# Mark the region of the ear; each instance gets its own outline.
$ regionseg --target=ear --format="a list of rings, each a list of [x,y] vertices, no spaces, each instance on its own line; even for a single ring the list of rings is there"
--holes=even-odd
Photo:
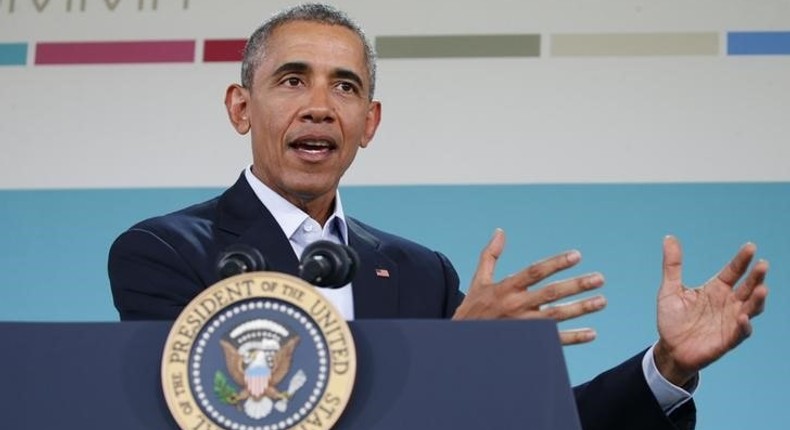
[[[249,92],[247,89],[238,84],[232,84],[227,88],[225,98],[225,106],[231,123],[238,133],[243,135],[249,132],[250,128],[250,123],[248,110]]]
[[[370,101],[370,103],[366,117],[366,123],[365,130],[359,147],[366,148],[371,140],[372,140],[379,125],[381,118],[381,103],[377,100]]]

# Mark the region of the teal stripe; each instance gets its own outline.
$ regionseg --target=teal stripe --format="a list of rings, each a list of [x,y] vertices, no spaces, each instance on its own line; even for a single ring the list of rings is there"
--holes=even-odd
[[[582,264],[555,279],[600,270],[608,279],[604,292],[610,304],[605,311],[563,327],[596,327],[600,337],[593,344],[565,349],[572,381],[579,383],[630,356],[655,341],[655,297],[660,280],[661,238],[669,232],[681,237],[685,252],[684,278],[690,286],[704,282],[726,262],[741,243],[750,240],[759,244],[758,255],[772,262],[768,280],[772,287],[767,311],[754,323],[754,335],[732,354],[706,370],[695,401],[706,406],[699,411],[700,430],[747,428],[781,428],[784,424],[786,376],[790,374],[790,343],[786,342],[790,316],[790,248],[790,183],[758,183],[746,184],[563,185],[348,187],[342,190],[346,212],[377,227],[404,236],[446,253],[456,266],[465,288],[474,271],[479,253],[496,226],[506,229],[507,246],[497,265],[496,278],[502,278],[533,261],[567,249],[579,249],[583,255]],[[116,319],[106,274],[106,254],[114,238],[136,221],[210,198],[221,189],[132,189],[126,190],[0,191],[0,320],[97,321]]]
[[[790,183],[769,184],[625,185],[398,186],[390,187],[346,187],[343,192],[347,212],[382,229],[398,233],[448,253],[464,279],[470,279],[481,247],[496,226],[509,230],[513,250],[500,261],[503,273],[517,270],[525,259],[536,259],[547,254],[581,246],[593,248],[590,258],[600,258],[601,265],[617,254],[612,251],[626,242],[635,255],[654,254],[656,241],[670,231],[690,240],[689,246],[700,246],[705,257],[716,263],[728,255],[732,247],[745,240],[754,240],[790,261],[790,240],[776,232],[790,232]],[[44,264],[58,274],[58,286],[45,284],[12,290],[12,300],[0,300],[0,319],[47,319],[54,314],[67,319],[114,319],[106,288],[105,257],[113,238],[134,222],[210,198],[222,190],[214,188],[197,189],[156,189],[33,191],[0,191],[0,222],[6,227],[0,231],[0,288],[30,283],[25,280]],[[97,306],[60,306],[59,300],[40,308],[34,299],[37,288],[57,296],[78,289]],[[713,250],[703,249],[713,243]]]
[[[197,189],[163,190],[127,190],[0,191],[0,225],[4,226],[0,233],[0,289],[4,293],[4,299],[0,301],[0,320],[32,320],[57,321],[72,320],[105,321],[117,319],[110,295],[106,272],[106,256],[110,245],[117,235],[138,220],[185,206],[193,202],[206,199],[220,191]]]
[[[27,43],[0,43],[0,66],[12,66],[19,65],[23,66],[26,65],[27,59],[27,50],[28,46]]]

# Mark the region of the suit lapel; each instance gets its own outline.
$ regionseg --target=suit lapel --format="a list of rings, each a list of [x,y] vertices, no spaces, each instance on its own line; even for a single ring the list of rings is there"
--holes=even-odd
[[[243,243],[258,249],[263,255],[267,270],[298,275],[298,260],[292,249],[291,244],[270,212],[260,201],[255,194],[242,173],[237,182],[222,195],[218,207],[218,228],[237,237],[232,243]]]
[[[272,215],[256,196],[242,173],[234,185],[223,193],[218,204],[218,228],[234,237],[231,243],[243,243],[256,248],[262,253],[268,271],[280,272],[298,276],[298,260],[292,249],[291,244]],[[360,319],[371,318],[396,318],[398,314],[398,266],[379,250],[379,240],[351,218],[347,218],[349,231],[349,245],[356,250],[360,258],[360,266],[352,282],[355,317]]]
[[[379,240],[368,232],[353,219],[347,217],[349,236],[349,245],[356,250],[360,258],[360,266],[352,282],[353,290],[355,319],[383,318],[398,318],[398,289],[399,277],[397,265],[379,250]]]

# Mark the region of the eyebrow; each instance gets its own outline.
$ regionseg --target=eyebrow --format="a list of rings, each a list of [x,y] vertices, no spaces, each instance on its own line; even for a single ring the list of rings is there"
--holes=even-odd
[[[274,71],[273,75],[276,76],[283,74],[292,73],[303,73],[307,72],[310,68],[306,63],[298,62],[288,62],[290,63],[285,63],[279,67]]]
[[[309,72],[311,68],[311,66],[303,62],[289,62],[283,64],[276,69],[272,75],[277,76],[289,73],[299,73],[303,74]],[[364,88],[364,85],[361,77],[356,73],[350,70],[341,68],[336,68],[331,75],[334,78],[346,79],[355,82],[359,87]]]

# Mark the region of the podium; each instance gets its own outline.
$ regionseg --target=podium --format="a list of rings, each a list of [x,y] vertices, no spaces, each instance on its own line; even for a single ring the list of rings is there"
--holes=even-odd
[[[357,374],[351,401],[334,428],[371,430],[436,429],[455,429],[580,430],[580,426],[555,323],[547,320],[518,321],[362,320],[349,323],[357,348]],[[18,429],[61,428],[178,429],[166,406],[160,382],[161,353],[172,322],[145,322],[95,323],[0,323],[2,386],[0,400],[2,427]]]

